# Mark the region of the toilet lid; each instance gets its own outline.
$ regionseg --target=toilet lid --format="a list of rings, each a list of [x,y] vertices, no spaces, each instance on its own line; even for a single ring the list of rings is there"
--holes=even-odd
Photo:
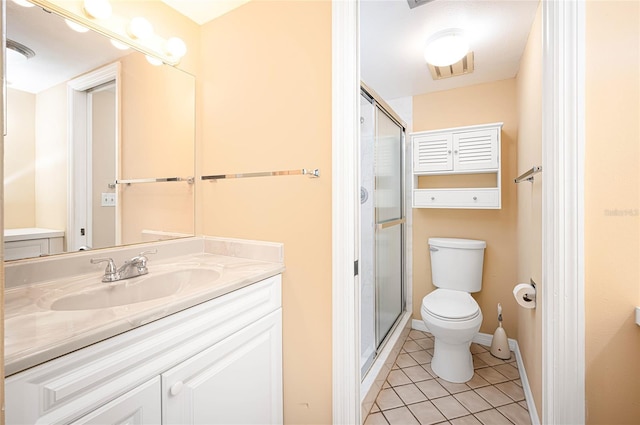
[[[480,315],[480,310],[478,305],[468,292],[445,289],[437,289],[424,298],[423,303],[423,307],[431,314],[443,320],[456,321],[468,320]]]

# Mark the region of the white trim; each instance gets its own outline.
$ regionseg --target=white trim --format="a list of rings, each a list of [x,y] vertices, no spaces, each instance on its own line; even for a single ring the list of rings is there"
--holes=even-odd
[[[70,169],[68,176],[68,184],[66,246],[66,251],[74,251],[83,245],[92,246],[92,230],[87,224],[91,215],[91,169],[91,146],[88,142],[90,133],[90,122],[88,118],[90,111],[90,105],[87,101],[88,96],[86,91],[102,84],[115,80],[116,89],[116,106],[118,111],[116,115],[116,158],[119,158],[121,137],[119,113],[120,109],[120,62],[115,62],[69,81],[67,85],[68,109],[68,154]],[[116,193],[116,244],[120,239],[120,213],[117,190]],[[76,212],[76,201],[79,197],[78,192],[84,193],[86,206],[83,212]],[[75,230],[83,226],[88,229],[84,237],[75,234]],[[116,165],[116,177],[118,174],[119,165]],[[116,164],[121,163],[117,159]]]
[[[583,249],[584,227],[583,211],[584,177],[584,98],[585,3],[581,1],[543,1],[543,8],[543,154],[543,235],[542,330],[542,423],[576,424],[585,422],[584,346],[584,254]]]
[[[523,389],[532,425],[540,425],[540,420],[537,411],[534,398],[530,386],[519,346],[516,340],[508,338],[509,349],[514,352]],[[485,346],[491,346],[493,335],[482,333],[477,333],[473,339],[472,342]],[[423,321],[414,319],[412,322],[412,329],[428,332],[427,328]]]
[[[332,1],[332,309],[332,351],[333,357],[332,380],[332,415],[334,424],[361,424],[360,399],[360,370],[359,289],[358,280],[354,276],[354,262],[356,258],[357,182],[359,119],[359,108],[358,5],[357,1]]]

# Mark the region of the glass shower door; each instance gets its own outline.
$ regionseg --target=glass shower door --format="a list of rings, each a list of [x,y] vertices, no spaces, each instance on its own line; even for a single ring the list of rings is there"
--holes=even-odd
[[[402,185],[402,143],[403,131],[401,126],[376,105],[375,108],[376,122],[374,157],[375,181],[375,276],[376,298],[376,346],[380,346],[400,315],[404,307],[403,280],[403,229],[404,225]]]

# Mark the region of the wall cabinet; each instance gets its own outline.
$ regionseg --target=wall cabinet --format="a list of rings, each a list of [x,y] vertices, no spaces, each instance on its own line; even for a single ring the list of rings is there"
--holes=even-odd
[[[501,207],[501,177],[500,156],[502,123],[412,133],[412,143],[414,183],[413,181],[413,208],[474,208],[495,209]],[[467,187],[463,188],[418,188],[418,176],[430,175],[479,174],[481,173],[496,173],[496,186],[488,188]]]
[[[282,355],[281,278],[276,276],[238,290],[11,376],[6,379],[6,424],[59,423],[90,424],[185,424],[282,423]]]

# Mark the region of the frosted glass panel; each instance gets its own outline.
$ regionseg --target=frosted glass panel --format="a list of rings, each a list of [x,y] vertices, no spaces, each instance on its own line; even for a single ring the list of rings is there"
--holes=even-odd
[[[402,129],[383,112],[376,108],[376,118],[377,126],[376,130],[375,161],[376,205],[376,219],[378,223],[401,218],[402,214],[402,145]]]
[[[397,225],[384,229],[380,229],[376,234],[376,261],[377,313],[377,346],[381,343],[401,313],[402,305],[402,225]]]

